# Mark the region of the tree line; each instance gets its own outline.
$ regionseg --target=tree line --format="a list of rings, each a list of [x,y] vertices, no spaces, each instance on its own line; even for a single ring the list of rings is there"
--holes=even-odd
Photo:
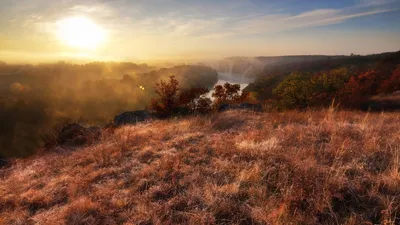
[[[294,68],[291,72],[287,72],[287,67],[283,71],[277,71],[266,75],[262,75],[244,91],[254,92],[260,102],[265,102],[274,108],[283,109],[322,107],[328,106],[335,102],[342,107],[356,109],[367,108],[372,104],[371,99],[376,96],[390,95],[400,90],[400,51],[396,53],[362,57],[363,56],[355,56],[347,61],[337,61],[333,60],[329,62],[314,62],[312,66],[308,64]],[[371,61],[371,59],[376,59],[376,61]]]

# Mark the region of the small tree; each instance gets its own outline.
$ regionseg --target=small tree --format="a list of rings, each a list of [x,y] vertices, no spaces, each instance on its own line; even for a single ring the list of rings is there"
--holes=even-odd
[[[235,103],[239,101],[241,96],[240,95],[240,86],[239,84],[235,84],[225,83],[224,86],[226,98],[225,100],[229,103]]]
[[[319,73],[314,74],[311,79],[311,85],[312,93],[310,97],[310,104],[313,106],[329,106],[334,99],[338,97],[339,92],[349,80],[350,76],[348,69],[344,68],[335,69],[330,71]]]
[[[210,105],[211,100],[201,96],[208,93],[208,89],[202,87],[186,89],[184,90],[179,88],[179,83],[174,76],[171,76],[169,82],[160,81],[160,83],[156,83],[156,92],[159,97],[155,99],[152,99],[150,108],[156,111],[156,112],[160,117],[165,118],[172,116],[174,114],[186,114],[199,112],[200,113],[205,113],[209,111]]]
[[[225,90],[223,86],[221,85],[216,85],[214,88],[214,92],[212,93],[212,97],[214,97],[215,101],[214,99],[214,104],[217,105],[221,104],[224,100],[225,102],[226,97]]]
[[[221,104],[231,104],[240,102],[242,96],[240,94],[240,85],[238,84],[234,84],[226,83],[223,85],[216,85],[214,88],[214,92],[212,93],[212,97],[214,97],[214,107],[218,108]]]
[[[155,110],[159,116],[164,117],[168,117],[172,115],[177,108],[178,99],[179,83],[175,78],[174,76],[170,76],[170,79],[168,83],[162,80],[158,83],[156,83],[156,89],[155,91],[158,96],[158,98],[154,99],[152,99],[151,104],[151,109]]]
[[[273,94],[278,97],[282,106],[292,108],[304,108],[309,105],[312,93],[312,85],[310,81],[311,74],[305,73],[299,73],[295,72],[297,73],[293,73],[282,82],[273,90]]]

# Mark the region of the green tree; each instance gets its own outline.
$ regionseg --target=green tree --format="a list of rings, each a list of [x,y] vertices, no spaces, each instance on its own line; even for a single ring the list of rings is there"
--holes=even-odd
[[[273,90],[273,94],[277,96],[281,105],[288,108],[304,108],[308,106],[313,92],[313,86],[311,82],[310,83],[311,77],[311,73],[304,73],[294,72],[282,82]]]
[[[310,104],[316,106],[314,105],[319,105],[326,106],[332,103],[333,99],[337,98],[340,91],[350,79],[350,74],[347,68],[340,68],[329,71],[325,72],[316,74],[311,78],[311,89],[312,93],[310,97]]]

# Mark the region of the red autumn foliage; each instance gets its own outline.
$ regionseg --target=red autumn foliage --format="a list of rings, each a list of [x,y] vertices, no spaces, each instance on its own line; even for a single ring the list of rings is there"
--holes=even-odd
[[[364,102],[371,96],[377,94],[380,85],[379,78],[377,72],[373,70],[370,70],[366,72],[357,76],[351,77],[349,81],[345,85],[340,94],[341,95],[342,103],[346,105],[351,105],[355,106]]]
[[[396,70],[394,70],[390,78],[386,80],[383,81],[380,88],[380,92],[383,93],[392,93],[400,90],[400,65],[398,65]]]

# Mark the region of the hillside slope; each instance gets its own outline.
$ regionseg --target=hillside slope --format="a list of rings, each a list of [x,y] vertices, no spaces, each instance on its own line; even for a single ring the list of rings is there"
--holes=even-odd
[[[400,113],[371,114],[355,112],[312,111],[308,112],[260,113],[241,111],[230,111],[215,115],[146,123],[135,126],[128,126],[104,133],[101,143],[76,150],[58,148],[54,152],[16,161],[9,167],[0,169],[0,224],[376,224],[398,224],[400,212],[400,121]]]

